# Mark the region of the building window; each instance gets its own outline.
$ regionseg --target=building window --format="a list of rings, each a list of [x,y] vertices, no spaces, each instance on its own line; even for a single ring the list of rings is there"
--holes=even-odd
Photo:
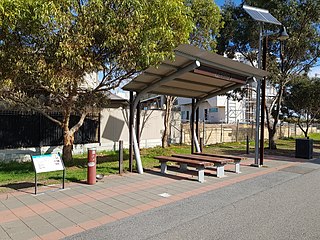
[[[181,119],[185,119],[185,111],[182,111],[181,114]]]
[[[211,108],[210,107],[209,112],[218,112],[218,108]]]
[[[204,109],[204,120],[207,121],[208,119],[208,109]]]
[[[189,120],[189,111],[186,111],[186,119]]]

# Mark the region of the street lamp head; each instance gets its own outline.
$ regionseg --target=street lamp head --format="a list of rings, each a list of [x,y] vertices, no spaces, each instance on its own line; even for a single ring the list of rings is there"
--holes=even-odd
[[[278,39],[278,40],[283,41],[288,39],[289,37],[289,36],[287,32],[285,27],[283,25],[282,27],[279,34]]]

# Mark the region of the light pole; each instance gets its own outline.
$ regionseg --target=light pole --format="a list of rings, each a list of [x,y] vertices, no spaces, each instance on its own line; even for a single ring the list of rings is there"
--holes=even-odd
[[[265,117],[266,96],[266,78],[265,76],[262,80],[261,87],[261,99],[262,97],[261,104],[261,124],[260,143],[260,165],[263,165],[264,159],[264,137]],[[283,70],[283,60],[284,60],[283,56],[284,52],[283,47],[283,41],[287,40],[289,37],[284,26],[282,26],[282,27],[279,34],[277,38],[280,42],[280,51],[281,71],[282,74]],[[267,70],[267,56],[268,36],[275,34],[268,34],[270,35],[265,35],[263,39],[263,43],[262,64],[262,68],[263,70]]]
[[[261,90],[261,80],[257,78],[256,99],[256,124],[255,147],[255,154],[254,165],[259,166],[263,164],[264,139],[264,118],[265,96],[265,79],[262,80],[263,85]],[[259,38],[258,61],[258,68],[262,69],[262,61],[261,57],[262,53],[262,42],[267,35],[263,36],[263,24],[266,23],[280,25],[282,25],[277,19],[270,14],[268,10],[249,6],[247,5],[243,5],[243,8],[254,20],[259,22],[260,31],[259,32]],[[262,161],[259,162],[259,137],[260,109],[260,105],[262,110],[263,113],[261,117],[261,132],[263,131],[261,138],[260,145],[260,161],[262,155]],[[260,103],[260,89],[262,92],[262,98],[261,105]],[[266,47],[264,47],[265,51],[265,57],[266,55]],[[265,44],[266,44],[266,39],[264,40]]]
[[[260,95],[261,83],[261,79],[257,79],[256,85],[257,83],[256,90],[256,116],[255,143],[255,156],[254,165],[256,166],[260,166],[259,161],[259,131],[260,113],[261,109],[260,108]],[[261,21],[259,25],[260,29],[259,34],[259,40],[258,59],[258,68],[262,69],[261,64],[262,63],[261,58],[262,43],[263,35],[263,24]]]

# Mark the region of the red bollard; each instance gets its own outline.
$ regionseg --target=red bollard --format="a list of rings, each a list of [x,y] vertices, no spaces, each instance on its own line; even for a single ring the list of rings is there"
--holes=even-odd
[[[87,179],[87,183],[90,185],[92,185],[96,183],[96,148],[89,148],[88,151],[88,166]]]

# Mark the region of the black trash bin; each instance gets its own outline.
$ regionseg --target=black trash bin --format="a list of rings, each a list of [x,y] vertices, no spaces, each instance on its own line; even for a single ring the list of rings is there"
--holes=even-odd
[[[295,157],[298,158],[311,159],[313,156],[313,139],[305,138],[303,139],[296,139],[295,150]]]

